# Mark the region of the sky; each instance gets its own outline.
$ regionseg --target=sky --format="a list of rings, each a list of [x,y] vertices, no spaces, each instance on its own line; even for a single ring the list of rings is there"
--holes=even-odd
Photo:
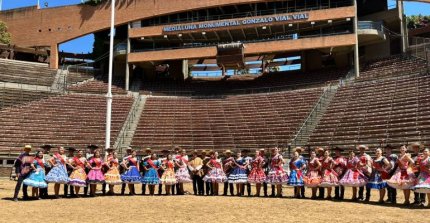
[[[60,45],[60,49],[66,52],[79,53],[84,53],[91,52],[94,39],[93,35],[88,35],[71,41]],[[421,14],[426,15],[430,15],[430,4],[426,3],[409,2],[405,2],[405,14],[408,15]],[[37,4],[38,0],[0,0],[3,2],[2,6],[2,10],[4,10],[22,7],[28,6],[32,6]],[[48,7],[55,7],[60,6],[77,4],[81,2],[81,0],[39,0],[43,9],[45,2],[48,4]],[[388,0],[388,5],[395,5],[396,0]]]

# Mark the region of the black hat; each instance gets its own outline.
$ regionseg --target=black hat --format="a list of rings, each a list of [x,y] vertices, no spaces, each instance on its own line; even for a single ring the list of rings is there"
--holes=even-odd
[[[106,151],[115,151],[115,149],[113,148],[107,148]]]
[[[46,145],[42,145],[41,148],[45,150],[51,150],[49,149],[53,148],[53,146],[48,144],[44,144]]]
[[[170,151],[165,149],[166,150],[161,150],[160,152],[164,154],[166,154],[170,153]]]
[[[86,147],[89,149],[94,150],[99,148],[99,146],[91,144]]]
[[[250,150],[248,149],[244,149],[240,152],[245,153],[250,153]]]
[[[394,149],[396,148],[392,145],[388,144],[383,148],[386,149]]]
[[[73,151],[73,152],[77,150],[73,147],[66,147],[66,150],[69,151]]]
[[[334,151],[344,151],[344,149],[337,146],[336,145],[335,147],[331,149]]]

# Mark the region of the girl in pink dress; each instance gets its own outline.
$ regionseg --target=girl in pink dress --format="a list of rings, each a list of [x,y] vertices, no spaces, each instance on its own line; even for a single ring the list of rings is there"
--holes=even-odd
[[[261,154],[261,153],[258,149],[256,152],[255,158],[251,163],[251,171],[249,175],[248,176],[248,182],[251,183],[256,184],[256,188],[257,192],[255,196],[259,197],[260,195],[261,188],[261,184],[265,182],[266,178],[266,176],[264,172],[263,167],[265,163],[265,161]]]
[[[416,179],[411,167],[414,163],[413,159],[411,158],[411,154],[407,153],[406,154],[407,149],[405,145],[400,148],[400,155],[398,156],[397,165],[398,165],[397,169],[394,174],[387,182],[390,187],[403,190],[405,198],[405,202],[404,203],[405,205],[409,205],[410,192],[413,187],[414,187]]]
[[[427,207],[430,207],[430,162],[429,149],[427,148],[423,150],[423,156],[419,163],[420,173],[417,180],[417,183],[414,188],[415,192],[420,193],[425,193],[427,194],[428,202]]]
[[[349,151],[349,156],[347,160],[347,170],[341,180],[339,181],[340,185],[347,187],[352,187],[353,193],[352,199],[353,201],[357,201],[357,187],[361,187],[367,184],[367,179],[365,175],[361,172],[358,166],[360,161],[358,157],[355,154],[353,150]]]
[[[338,186],[339,185],[337,173],[333,170],[334,165],[334,161],[332,157],[331,158],[330,153],[328,150],[324,151],[324,156],[321,163],[322,171],[322,181],[319,187],[323,187],[327,188],[327,199],[332,199],[331,195],[332,187]]]
[[[218,152],[211,152],[210,157],[210,161],[205,165],[208,167],[209,171],[203,179],[206,182],[212,183],[213,193],[214,195],[218,195],[219,189],[219,183],[222,183],[228,180],[223,170],[222,164],[220,159],[218,159]]]
[[[277,193],[276,197],[282,197],[282,185],[288,183],[288,176],[286,172],[283,168],[284,162],[284,160],[277,147],[276,146],[273,150],[273,156],[270,165],[270,170],[268,174],[266,179],[266,183],[269,184],[276,185]]]
[[[94,197],[95,195],[97,184],[101,184],[105,183],[105,179],[104,175],[102,171],[102,167],[104,164],[103,160],[100,156],[100,151],[95,149],[93,157],[91,159],[86,165],[90,168],[90,172],[88,174],[88,182],[90,185],[90,196]]]
[[[316,157],[316,152],[312,151],[310,155],[310,157],[308,165],[308,170],[305,177],[304,178],[304,183],[306,187],[312,188],[312,194],[311,199],[315,199],[317,198],[316,193],[317,193],[317,189],[322,181],[320,173],[321,164],[318,157]]]

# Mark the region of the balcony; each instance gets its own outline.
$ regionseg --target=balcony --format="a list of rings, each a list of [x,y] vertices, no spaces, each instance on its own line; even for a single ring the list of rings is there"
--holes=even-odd
[[[381,42],[386,40],[385,30],[384,29],[383,22],[381,21],[376,22],[372,21],[359,21],[358,24],[358,36],[359,44],[362,45],[367,45],[376,43]]]

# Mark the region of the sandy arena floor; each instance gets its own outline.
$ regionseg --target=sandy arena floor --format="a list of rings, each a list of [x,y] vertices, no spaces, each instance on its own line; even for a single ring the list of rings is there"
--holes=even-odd
[[[368,204],[360,203],[329,201],[324,200],[296,199],[291,198],[293,192],[291,188],[284,188],[284,198],[265,198],[196,196],[192,195],[178,196],[122,196],[87,198],[11,202],[15,182],[0,178],[0,222],[121,222],[221,222],[312,222],[376,222],[380,223],[387,222],[428,222],[428,216],[430,212],[428,208],[406,208],[401,205],[379,205],[375,203],[379,196],[375,190],[372,194],[372,201]],[[403,195],[399,193],[397,202],[403,202]],[[351,194],[350,189],[346,188],[346,197],[350,198]],[[306,193],[309,197],[311,191],[307,189]],[[191,191],[190,184],[186,188]],[[137,190],[140,194],[140,184]],[[52,187],[49,194],[53,194]]]

